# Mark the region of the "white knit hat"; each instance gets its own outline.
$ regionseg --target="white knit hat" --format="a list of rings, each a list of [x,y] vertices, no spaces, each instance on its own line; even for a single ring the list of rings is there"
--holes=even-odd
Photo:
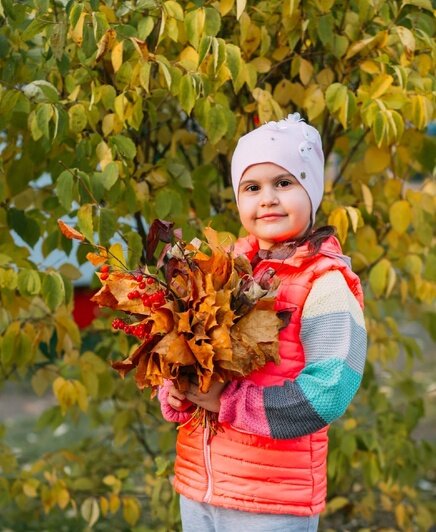
[[[320,134],[315,128],[305,123],[297,112],[278,122],[269,122],[248,133],[240,138],[233,154],[231,166],[232,182],[237,202],[239,183],[246,169],[253,165],[263,163],[274,163],[291,173],[298,181],[306,191],[312,204],[312,224],[314,221],[316,212],[321,202],[324,188],[324,156]]]

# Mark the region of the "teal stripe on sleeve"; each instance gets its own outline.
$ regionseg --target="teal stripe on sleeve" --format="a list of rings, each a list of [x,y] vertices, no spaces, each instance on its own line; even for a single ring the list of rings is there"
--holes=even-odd
[[[341,416],[345,411],[358,389],[363,376],[349,367],[343,360],[336,358],[330,358],[330,359],[310,364],[300,373],[296,380],[306,398],[321,418],[330,423]]]

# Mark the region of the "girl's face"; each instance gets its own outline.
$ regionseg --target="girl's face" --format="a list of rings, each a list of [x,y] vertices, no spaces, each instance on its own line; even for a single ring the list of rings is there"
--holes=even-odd
[[[309,226],[311,218],[311,202],[305,190],[298,182],[293,175],[274,163],[261,163],[249,167],[242,176],[238,192],[238,205],[241,222],[247,231],[257,237],[261,249],[268,249],[275,243],[287,240],[293,240],[303,235]]]

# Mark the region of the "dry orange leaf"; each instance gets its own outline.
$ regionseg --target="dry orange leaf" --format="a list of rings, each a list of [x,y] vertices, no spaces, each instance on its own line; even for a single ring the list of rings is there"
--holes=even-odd
[[[282,323],[274,310],[274,302],[267,287],[258,283],[253,276],[249,262],[241,258],[235,258],[219,244],[216,232],[208,227],[205,231],[207,243],[202,244],[197,241],[191,244],[180,241],[167,253],[164,263],[166,283],[157,283],[154,276],[150,282],[148,269],[141,275],[118,271],[98,273],[103,286],[92,299],[103,306],[126,312],[129,316],[133,328],[143,327],[146,332],[142,342],[130,357],[123,361],[114,362],[113,367],[123,376],[136,367],[136,384],[140,389],[162,385],[165,379],[171,379],[179,390],[187,390],[191,382],[196,382],[202,392],[207,392],[212,382],[217,381],[221,382],[246,375],[262,367],[269,362],[278,362],[278,333]],[[143,301],[144,294],[152,294],[165,288],[165,300],[156,305],[146,306]],[[90,255],[90,260],[97,261],[99,256]]]
[[[75,239],[80,241],[84,241],[85,240],[85,236],[81,233],[61,220],[62,219],[58,219],[57,222],[60,229],[63,235],[69,239]]]

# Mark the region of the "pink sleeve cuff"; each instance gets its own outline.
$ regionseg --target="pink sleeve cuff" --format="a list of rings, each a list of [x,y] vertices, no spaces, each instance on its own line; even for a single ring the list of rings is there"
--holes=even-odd
[[[168,392],[171,381],[167,380],[169,381],[165,381],[164,385],[159,388],[158,394],[158,398],[160,402],[162,415],[166,421],[180,423],[184,423],[188,421],[192,415],[194,408],[190,407],[186,410],[182,411],[178,411],[172,408],[168,403]]]
[[[263,388],[254,384],[246,379],[229,383],[221,395],[220,400],[221,402],[219,416],[219,422],[228,423],[234,428],[251,433],[263,436],[271,436],[270,429],[266,416],[263,400]]]

